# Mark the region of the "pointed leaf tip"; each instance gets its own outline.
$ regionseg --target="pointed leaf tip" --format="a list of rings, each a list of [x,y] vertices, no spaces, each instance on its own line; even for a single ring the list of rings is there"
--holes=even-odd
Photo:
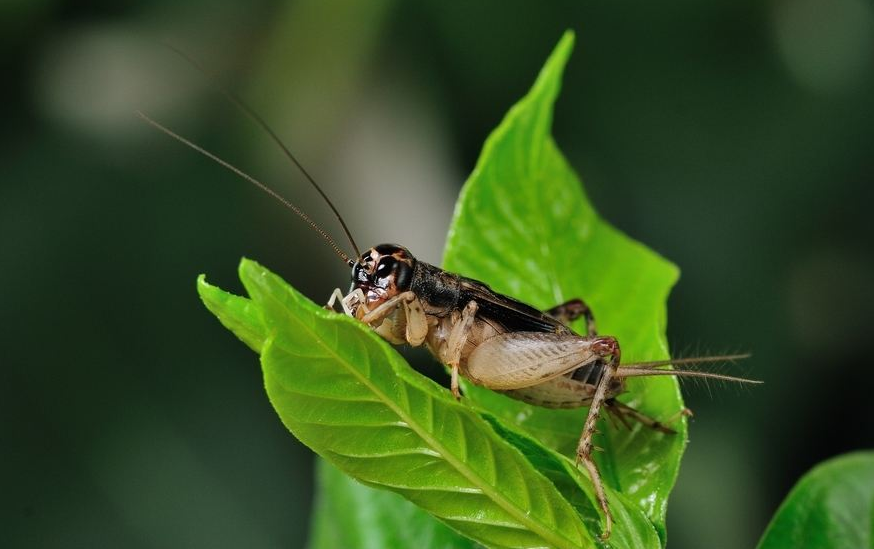
[[[571,30],[567,30],[563,35],[551,52],[536,81],[534,87],[541,85],[544,80],[550,80],[550,74],[557,71],[559,80],[574,48],[575,40],[575,33]]]
[[[216,316],[220,322],[255,352],[260,352],[266,337],[260,310],[250,299],[235,295],[207,283],[204,274],[200,274],[197,278],[197,292],[206,308]]]

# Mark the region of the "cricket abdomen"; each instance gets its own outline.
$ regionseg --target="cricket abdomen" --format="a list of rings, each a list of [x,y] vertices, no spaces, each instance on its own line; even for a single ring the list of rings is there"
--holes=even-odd
[[[590,405],[598,383],[603,375],[605,366],[604,362],[598,361],[580,367],[569,373],[533,386],[500,392],[510,397],[534,405],[550,408],[576,408]],[[612,398],[624,392],[624,387],[621,379],[612,378],[607,389],[607,398]]]
[[[605,363],[587,350],[591,343],[590,339],[545,332],[539,333],[533,332],[521,333],[508,330],[493,320],[477,318],[470,328],[458,363],[461,374],[476,384],[485,386],[518,400],[539,406],[553,408],[576,408],[590,405],[596,388],[605,372]],[[461,319],[457,312],[442,317],[430,316],[426,346],[444,365],[450,361],[449,339],[453,327]],[[547,363],[551,358],[566,364],[579,361],[580,366],[550,378]],[[611,379],[607,391],[608,399],[623,392],[622,380]],[[469,368],[471,356],[484,343],[484,347],[477,355],[476,368]],[[513,345],[516,341],[515,333],[526,342],[520,342],[518,350]],[[539,346],[534,346],[526,353],[527,340]],[[535,381],[526,379],[532,376],[538,377],[542,371],[544,377]],[[497,355],[485,350],[495,346]],[[483,357],[484,351],[491,356]],[[496,346],[496,341],[503,341]]]

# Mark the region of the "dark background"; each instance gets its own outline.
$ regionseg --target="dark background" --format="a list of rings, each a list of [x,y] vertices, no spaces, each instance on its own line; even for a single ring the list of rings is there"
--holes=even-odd
[[[871,311],[874,304],[870,187],[874,173],[874,5],[868,0],[825,0],[580,3],[399,1],[193,2],[6,0],[0,7],[0,66],[3,115],[0,127],[0,411],[3,421],[0,433],[0,547],[301,547],[306,539],[312,489],[310,452],[285,431],[264,396],[256,357],[207,314],[195,294],[195,276],[206,272],[211,282],[239,292],[234,268],[242,255],[261,261],[318,301],[347,284],[348,270],[293,215],[220,168],[145,126],[132,113],[140,108],[278,187],[337,234],[328,212],[264,136],[206,85],[203,78],[160,44],[166,40],[192,53],[268,119],[335,199],[362,244],[399,240],[424,259],[438,263],[454,199],[487,134],[525,91],[566,27],[578,32],[556,114],[555,134],[600,212],[617,226],[677,263],[684,274],[669,303],[669,336],[678,354],[750,350],[756,355],[738,370],[767,382],[756,388],[687,385],[688,404],[697,412],[668,519],[671,548],[750,548],[795,480],[820,459],[873,445]]]

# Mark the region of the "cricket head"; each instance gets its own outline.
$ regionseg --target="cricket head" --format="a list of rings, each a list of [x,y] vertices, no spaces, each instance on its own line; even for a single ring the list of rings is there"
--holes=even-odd
[[[368,308],[372,309],[394,296],[410,289],[416,259],[406,248],[393,244],[381,244],[370,249],[361,255],[354,264],[352,270],[352,290],[359,289],[363,291]]]

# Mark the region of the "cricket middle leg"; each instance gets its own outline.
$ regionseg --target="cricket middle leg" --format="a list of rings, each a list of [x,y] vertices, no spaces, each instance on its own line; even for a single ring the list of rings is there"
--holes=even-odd
[[[563,323],[568,323],[581,317],[585,317],[587,336],[592,337],[596,335],[596,328],[594,316],[589,306],[581,299],[575,298],[545,311],[545,313],[557,319]]]

